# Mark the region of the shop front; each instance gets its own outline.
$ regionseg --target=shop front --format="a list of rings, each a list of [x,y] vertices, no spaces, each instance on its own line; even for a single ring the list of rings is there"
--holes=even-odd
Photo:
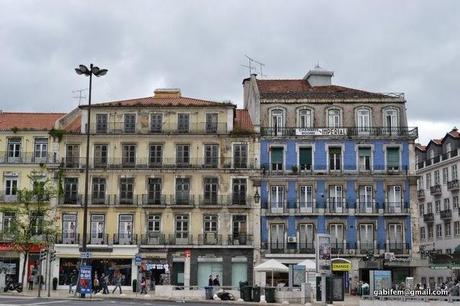
[[[346,259],[342,258],[333,258],[331,261],[332,280],[333,296],[333,301],[343,301],[345,293],[350,293],[350,279],[349,274],[352,269],[352,262]]]

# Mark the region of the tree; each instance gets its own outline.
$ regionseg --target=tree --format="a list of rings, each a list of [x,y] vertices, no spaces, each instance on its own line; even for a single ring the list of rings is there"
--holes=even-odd
[[[50,199],[54,198],[56,194],[55,188],[50,180],[45,178],[42,172],[32,172],[29,176],[32,188],[25,188],[17,191],[17,201],[8,206],[1,208],[2,212],[9,217],[7,226],[4,225],[1,235],[9,241],[13,249],[20,253],[24,254],[24,259],[21,280],[22,285],[25,286],[25,272],[30,252],[35,245],[46,247],[53,243],[55,235],[54,211],[50,204]]]

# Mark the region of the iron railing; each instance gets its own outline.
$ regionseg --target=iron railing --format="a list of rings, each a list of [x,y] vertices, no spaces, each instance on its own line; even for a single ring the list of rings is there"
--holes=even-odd
[[[336,127],[338,128],[322,127],[307,128],[297,127],[261,127],[261,136],[293,136],[304,137],[319,136],[342,137],[390,137],[392,138],[397,137],[418,138],[418,127],[367,127],[363,128],[357,127]]]
[[[143,125],[138,123],[133,126],[125,123],[126,122],[112,122],[114,121],[101,124],[95,123],[91,124],[90,133],[95,134],[226,134],[230,132],[227,126],[227,123],[203,122],[189,122],[189,124],[180,125],[176,122],[165,122],[160,125],[162,126],[153,126]]]
[[[19,164],[23,163],[30,164],[55,164],[60,162],[54,154],[47,153],[45,154],[39,154],[42,156],[38,156],[33,152],[19,152],[19,154],[14,154],[16,153],[8,151],[0,152],[0,164]]]

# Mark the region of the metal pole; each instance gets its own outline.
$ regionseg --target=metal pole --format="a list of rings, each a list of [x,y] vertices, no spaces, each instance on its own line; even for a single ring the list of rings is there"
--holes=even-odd
[[[85,180],[84,199],[83,203],[84,203],[83,228],[82,252],[87,252],[87,236],[88,200],[89,176],[89,159],[90,147],[89,149],[90,141],[91,105],[92,81],[92,77],[93,73],[92,72],[93,64],[90,64],[89,86],[88,107],[88,114],[86,130],[86,157],[85,176]],[[88,263],[85,257],[82,261],[82,265],[86,265]],[[81,294],[81,297],[84,298],[86,294]]]
[[[47,273],[47,296],[50,297],[51,281],[51,253],[50,255],[51,248],[49,248],[48,256],[47,257],[48,262]]]
[[[39,271],[38,280],[38,295],[36,296],[41,297],[41,293],[42,279],[42,261],[40,257],[39,260],[39,264],[38,273]]]

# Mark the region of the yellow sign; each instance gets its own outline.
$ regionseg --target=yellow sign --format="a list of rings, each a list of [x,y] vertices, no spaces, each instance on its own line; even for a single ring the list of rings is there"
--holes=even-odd
[[[332,271],[351,271],[352,265],[349,263],[332,263]]]

